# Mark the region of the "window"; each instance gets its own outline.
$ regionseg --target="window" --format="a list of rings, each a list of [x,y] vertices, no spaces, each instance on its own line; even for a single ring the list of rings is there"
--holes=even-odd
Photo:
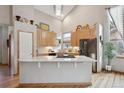
[[[63,48],[66,49],[71,47],[71,33],[69,32],[67,32],[63,34]]]
[[[70,38],[71,37],[71,33],[64,33],[63,36],[63,38]]]
[[[115,6],[117,7],[110,8],[109,12],[108,13],[110,24],[110,40],[114,45],[116,48],[116,49],[117,54],[121,55],[119,54],[124,54],[124,7],[122,6]]]
[[[56,45],[55,50],[57,51],[61,50],[61,46],[62,34],[57,34],[56,39]]]

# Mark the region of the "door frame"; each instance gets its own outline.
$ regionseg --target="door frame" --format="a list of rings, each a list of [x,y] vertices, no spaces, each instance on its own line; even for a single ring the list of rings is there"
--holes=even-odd
[[[19,33],[22,32],[28,33],[32,33],[32,58],[34,55],[34,32],[30,31],[18,30],[17,31],[17,59],[19,59],[19,52],[20,54],[19,47],[20,49],[19,44],[20,44],[19,41],[20,36]],[[17,65],[17,72],[19,75],[19,61],[16,62],[18,62]]]
[[[11,47],[12,37],[11,33],[7,36],[9,36],[8,40],[7,44],[8,42],[8,47],[9,51],[8,49],[9,54],[7,55],[9,55],[8,60],[8,65],[10,70],[11,68]]]

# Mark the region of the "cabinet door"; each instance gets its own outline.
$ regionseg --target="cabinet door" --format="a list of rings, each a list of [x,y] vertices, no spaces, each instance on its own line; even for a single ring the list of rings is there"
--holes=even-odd
[[[81,31],[77,31],[77,46],[81,45],[80,44],[80,41],[82,33]]]
[[[73,46],[77,46],[77,32],[75,31],[76,32],[72,32],[71,35],[71,45]]]
[[[47,46],[47,34],[48,32],[47,31],[39,30],[37,32],[37,43],[38,47],[45,46]]]
[[[96,29],[94,27],[93,30],[92,28],[90,32],[91,34],[91,39],[97,38],[96,37]]]
[[[41,31],[41,42],[40,40],[41,46],[47,46],[48,44],[48,38],[47,40],[48,36],[48,31]]]
[[[84,31],[80,31],[79,34],[80,39],[89,39],[90,37],[90,35],[89,30],[82,30]]]
[[[37,43],[38,47],[45,46],[55,46],[56,44],[56,33],[42,30],[38,30],[37,33]]]
[[[48,32],[47,42],[47,46],[51,46],[52,44],[52,33],[50,32]]]
[[[41,30],[37,30],[37,47],[41,47],[42,34]]]
[[[48,32],[48,36],[47,40],[48,46],[55,46],[56,44],[56,33],[52,32]]]
[[[53,32],[52,35],[52,40],[53,38],[52,43],[53,41],[52,45],[55,46],[56,46],[56,33]]]

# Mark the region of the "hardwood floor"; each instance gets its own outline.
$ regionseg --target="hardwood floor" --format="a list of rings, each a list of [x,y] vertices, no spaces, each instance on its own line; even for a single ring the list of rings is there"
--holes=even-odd
[[[89,88],[124,88],[124,74],[115,72],[110,73],[106,72],[102,72],[100,73],[94,73],[92,76],[92,86],[89,86]]]
[[[18,76],[12,76],[10,75],[10,71],[8,67],[9,66],[0,66],[0,88],[13,88],[18,87],[19,83],[19,81]]]
[[[104,72],[98,73],[94,73],[92,76],[92,86],[87,87],[89,88],[124,88],[124,74],[119,73],[115,72],[110,73],[106,72],[102,71]],[[84,86],[78,85],[69,85],[71,86],[61,85],[57,86],[53,85],[47,85],[31,86],[24,86],[26,87],[22,86],[19,86],[19,80],[18,76],[11,76],[9,70],[7,66],[0,66],[0,87],[3,88],[16,88],[14,87],[18,88],[16,87],[21,88],[30,88],[34,87],[35,89],[35,87],[42,88],[59,88],[57,87],[62,88],[81,88]]]

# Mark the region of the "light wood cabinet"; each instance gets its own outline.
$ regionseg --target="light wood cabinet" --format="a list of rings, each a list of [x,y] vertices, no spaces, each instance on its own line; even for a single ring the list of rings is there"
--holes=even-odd
[[[96,28],[92,28],[90,32],[91,36],[91,40],[92,39],[96,38],[96,33],[97,35],[96,30]]]
[[[77,46],[77,32],[75,31],[76,32],[72,32],[71,35],[71,45],[73,46]]]
[[[55,46],[56,44],[56,33],[54,32],[48,32],[47,43],[48,46]]]
[[[38,47],[45,46],[47,46],[47,36],[48,32],[47,31],[39,30],[37,32],[37,41]]]
[[[42,30],[38,30],[37,33],[37,43],[38,47],[47,46],[55,46],[56,44],[56,33],[55,32],[51,32]]]
[[[80,41],[82,33],[80,32],[82,31],[77,31],[77,46],[79,46]]]
[[[47,36],[48,32],[46,31],[41,31],[41,42],[40,40],[41,46],[47,46]]]
[[[41,46],[41,41],[40,43],[41,39],[41,31],[39,30],[37,30],[37,45],[38,47]]]
[[[75,31],[71,33],[71,44],[74,48],[74,46],[79,46],[80,44],[80,39],[92,39],[96,38],[96,29],[94,28],[89,29],[91,28],[85,28],[81,31]]]

